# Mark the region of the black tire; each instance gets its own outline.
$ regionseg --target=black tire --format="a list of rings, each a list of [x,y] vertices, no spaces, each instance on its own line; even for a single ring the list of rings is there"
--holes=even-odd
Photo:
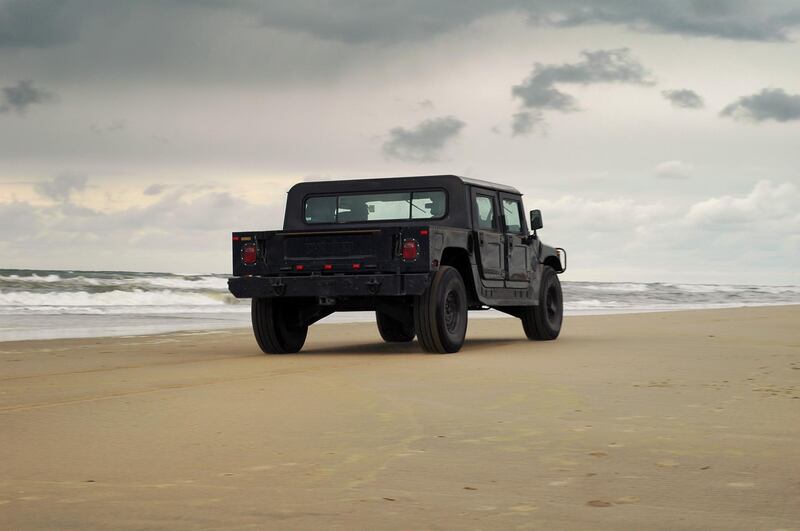
[[[448,266],[442,266],[434,275],[430,285],[422,295],[415,297],[414,310],[414,322],[420,344],[426,351],[436,353],[451,353],[459,351],[463,345],[467,327],[467,300],[465,287],[462,277],[456,269]]]
[[[554,269],[545,265],[542,273],[538,306],[524,307],[521,319],[526,336],[532,340],[555,340],[559,335],[563,320],[563,297],[560,282]]]
[[[290,323],[298,316],[297,308],[283,301],[269,298],[253,298],[251,304],[251,315],[254,334],[257,342],[262,351],[267,354],[277,354],[296,353],[302,348],[307,336],[308,326],[298,326]]]
[[[399,321],[387,314],[380,311],[376,311],[376,321],[379,332],[384,341],[389,342],[409,342],[413,340],[416,335],[412,310],[410,311],[407,319],[403,321]]]

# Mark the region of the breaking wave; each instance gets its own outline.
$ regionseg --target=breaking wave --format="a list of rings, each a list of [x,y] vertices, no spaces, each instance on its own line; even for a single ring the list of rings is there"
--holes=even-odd
[[[236,312],[248,311],[246,301],[238,301],[227,292],[227,275],[186,275],[162,273],[56,271],[0,270],[0,314],[28,313],[43,314],[124,314]],[[760,286],[756,285],[605,282],[577,282],[563,281],[565,306],[567,311],[584,311],[598,310],[629,311],[709,307],[727,307],[739,305],[759,305],[800,303],[800,286]]]
[[[247,305],[231,296],[227,290],[227,277],[223,275],[183,275],[118,272],[60,272],[0,271],[0,314],[50,314],[54,315],[73,314],[170,314],[248,311]]]

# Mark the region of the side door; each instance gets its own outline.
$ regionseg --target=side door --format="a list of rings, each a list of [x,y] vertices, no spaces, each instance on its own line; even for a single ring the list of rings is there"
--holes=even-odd
[[[480,260],[481,278],[495,280],[504,280],[504,238],[501,232],[501,224],[498,212],[498,201],[497,192],[472,187],[472,212],[473,228],[476,239],[476,246]]]
[[[504,248],[507,264],[506,287],[527,287],[531,272],[531,253],[530,246],[527,242],[528,231],[523,212],[522,202],[520,197],[512,194],[500,193],[500,200],[502,215],[504,235]]]

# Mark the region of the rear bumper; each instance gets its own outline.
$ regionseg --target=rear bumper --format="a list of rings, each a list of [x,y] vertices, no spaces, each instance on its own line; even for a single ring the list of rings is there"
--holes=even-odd
[[[429,273],[417,273],[413,274],[331,275],[260,277],[256,276],[228,278],[229,291],[237,298],[315,297],[376,296],[393,296],[416,295],[423,293],[429,282]]]

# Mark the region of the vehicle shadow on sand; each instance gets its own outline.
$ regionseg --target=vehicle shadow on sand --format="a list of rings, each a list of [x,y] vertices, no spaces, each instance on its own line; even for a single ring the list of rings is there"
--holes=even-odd
[[[323,347],[315,346],[311,348],[305,348],[295,355],[311,354],[316,355],[346,355],[351,354],[394,355],[407,355],[411,354],[424,355],[430,355],[423,350],[417,340],[406,343],[389,343],[381,342],[341,345],[330,347]],[[466,340],[460,352],[462,353],[481,350],[489,352],[495,348],[513,344],[526,343],[533,343],[524,338],[505,339],[475,338]]]

